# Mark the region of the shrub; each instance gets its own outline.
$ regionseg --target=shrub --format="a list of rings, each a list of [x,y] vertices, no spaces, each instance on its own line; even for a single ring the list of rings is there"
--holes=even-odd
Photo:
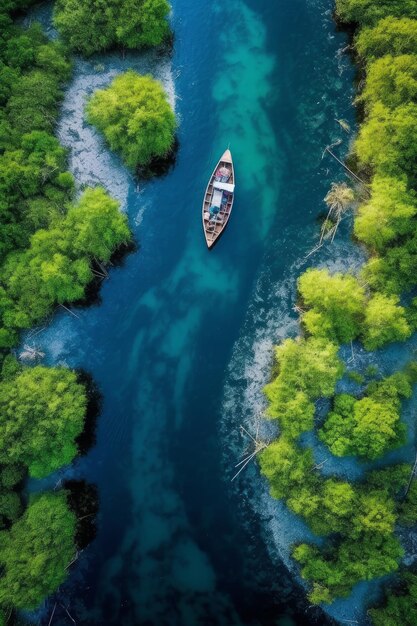
[[[175,116],[169,103],[165,92],[161,84],[150,76],[141,76],[133,71],[129,71],[117,77],[107,89],[96,91],[87,105],[87,113],[89,122],[95,125],[104,135],[111,149],[119,152],[126,163],[132,169],[150,164],[155,157],[166,157],[173,147],[176,124]]]
[[[370,60],[381,57],[388,54],[396,55],[411,54],[417,54],[417,20],[404,17],[399,18],[389,17],[382,19],[372,28],[364,28],[360,30],[356,38],[356,48],[359,54],[363,57]]]
[[[378,3],[373,0],[336,0],[337,15],[345,22],[357,22],[364,26],[374,24],[379,20],[391,16],[401,18],[406,17],[413,18],[417,18],[417,7],[414,0],[378,0]]]
[[[166,39],[169,33],[169,27],[167,19],[170,10],[170,6],[167,0],[107,0],[104,12],[101,0],[58,0],[55,6],[54,23],[64,39],[73,50],[88,56],[96,52],[100,52],[118,46],[134,49],[144,47],[159,45]]]
[[[74,372],[64,369],[38,366],[25,370],[13,380],[0,382],[0,423],[1,427],[0,448],[0,463],[20,463],[28,466],[30,475],[36,478],[41,478],[71,461],[77,453],[76,439],[83,430],[87,399],[84,387],[78,383]]]
[[[35,609],[45,597],[54,592],[65,579],[67,574],[66,568],[74,555],[75,516],[68,508],[64,493],[42,494],[34,498],[23,516],[12,526],[11,530],[0,533],[0,563],[2,567],[2,575],[0,579],[0,603],[3,607],[12,605],[19,609]]]
[[[363,164],[371,166],[378,173],[386,175],[401,176],[405,174],[414,178],[417,160],[417,104],[411,103],[402,105],[392,110],[388,108],[378,101],[372,108],[369,118],[362,126],[355,144],[355,149],[359,159]]]
[[[364,458],[373,460],[381,456],[391,449],[401,444],[405,437],[405,427],[400,421],[401,397],[411,397],[411,387],[409,379],[405,374],[398,373],[388,378],[369,386],[366,396],[358,400],[347,394],[336,396],[333,408],[319,432],[320,437],[336,456],[357,455]]]
[[[378,102],[391,109],[417,100],[417,55],[405,55],[397,56],[387,55],[368,65],[365,87],[359,99],[364,102],[368,111]]]
[[[312,335],[325,336],[330,340],[342,343],[351,342],[359,333],[361,320],[366,299],[364,289],[360,285],[355,277],[350,275],[336,274],[331,276],[327,270],[312,269],[307,271],[300,277],[298,285],[300,294],[306,306],[311,309],[303,317],[303,323]]]
[[[367,350],[375,350],[390,342],[401,341],[408,339],[411,335],[412,331],[406,317],[406,311],[403,307],[399,305],[399,298],[395,296],[390,296],[376,293],[368,302],[365,312],[365,317],[363,327],[363,341],[364,345]]]
[[[417,213],[417,196],[413,190],[408,190],[407,179],[386,176],[376,175],[372,182],[372,192],[370,200],[360,206],[354,225],[354,231],[357,238],[375,251],[380,253],[384,252],[387,246],[400,237],[412,233],[415,227],[414,218]]]

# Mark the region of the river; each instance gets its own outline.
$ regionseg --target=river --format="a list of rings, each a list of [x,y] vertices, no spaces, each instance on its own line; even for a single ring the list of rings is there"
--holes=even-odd
[[[354,127],[353,70],[343,50],[347,36],[337,32],[332,18],[333,0],[213,0],[173,0],[174,50],[170,59],[156,54],[105,55],[77,63],[74,79],[68,90],[59,127],[60,139],[70,148],[70,166],[79,184],[102,184],[119,199],[130,220],[138,246],[102,285],[100,305],[76,310],[77,317],[61,311],[37,338],[49,364],[64,364],[90,371],[104,399],[94,448],[61,476],[81,478],[97,485],[100,499],[97,535],[72,568],[67,582],[41,613],[46,625],[55,599],[59,599],[53,625],[72,623],[62,604],[78,622],[87,625],[231,626],[331,624],[331,619],[310,607],[296,574],[289,568],[286,528],[272,525],[264,485],[254,464],[232,484],[231,476],[245,445],[238,428],[259,410],[259,393],[271,361],[272,341],[298,330],[293,307],[296,277],[306,265],[305,254],[316,244],[324,197],[332,180],[344,178],[337,163],[321,156],[325,146],[341,137],[346,152],[350,138],[334,120],[344,118]],[[83,119],[84,97],[129,67],[156,75],[167,87],[179,119],[179,148],[175,166],[164,178],[136,182]],[[200,206],[207,179],[217,159],[229,144],[235,161],[237,189],[234,212],[227,231],[213,251],[207,252],[202,233]],[[360,261],[360,253],[349,243],[345,224],[334,247],[324,253],[349,263]],[[38,14],[48,19],[48,7]]]

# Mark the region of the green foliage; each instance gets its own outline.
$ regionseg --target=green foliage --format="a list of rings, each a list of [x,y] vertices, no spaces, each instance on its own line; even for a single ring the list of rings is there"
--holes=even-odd
[[[417,23],[416,19],[387,17],[378,22],[373,28],[364,28],[360,30],[356,39],[356,48],[359,54],[363,57],[370,60],[381,57],[388,54],[396,55],[413,54],[417,54]]]
[[[287,437],[295,440],[301,433],[312,429],[314,422],[314,400],[324,396],[330,396],[333,392],[337,381],[343,373],[343,366],[337,355],[337,346],[323,339],[311,338],[307,340],[296,341],[288,339],[276,348],[276,359],[279,372],[275,379],[265,387],[264,391],[270,403],[265,416],[278,420]]]
[[[75,516],[68,508],[65,493],[42,494],[33,499],[25,513],[12,527],[9,531],[3,531],[0,535],[0,563],[2,567],[2,575],[0,579],[0,603],[3,607],[12,605],[19,609],[35,609],[47,594],[53,593],[66,578],[66,568],[74,555]]]
[[[272,497],[279,499],[287,497],[291,490],[297,487],[302,487],[305,482],[305,477],[313,470],[313,456],[311,450],[302,450],[290,441],[283,437],[273,442],[264,450],[258,455],[261,472],[268,480],[270,485],[270,490]]]
[[[361,335],[365,348],[369,350],[374,350],[389,342],[402,341],[408,338],[412,332],[406,317],[406,310],[399,305],[398,297],[375,293],[368,301],[365,291],[356,278],[350,275],[336,274],[332,276],[325,270],[312,269],[304,273],[299,280],[299,290],[305,306],[309,307],[308,311],[303,314],[303,323],[312,335],[343,343],[348,343]]]
[[[295,513],[303,518],[315,534],[322,535],[345,532],[349,526],[356,499],[356,495],[354,489],[349,483],[338,481],[334,479],[321,480],[316,476],[306,475],[301,486],[297,485],[292,486],[286,495],[288,507]]]
[[[378,0],[378,3],[373,0],[336,0],[337,15],[345,22],[357,22],[365,26],[374,24],[379,20],[390,16],[400,18],[404,17],[417,18],[417,7],[414,0]]]
[[[298,281],[304,310],[302,321],[311,338],[282,344],[282,354],[277,353],[277,375],[265,390],[269,403],[267,416],[278,419],[283,433],[280,441],[272,443],[260,456],[261,471],[270,480],[272,496],[285,500],[289,508],[304,519],[315,534],[328,537],[319,547],[302,544],[294,549],[294,557],[301,564],[303,577],[312,584],[310,598],[313,603],[329,603],[338,597],[348,595],[357,583],[395,572],[403,555],[402,547],[394,535],[395,523],[413,527],[417,522],[417,487],[412,483],[407,497],[403,499],[411,468],[404,464],[372,471],[363,482],[352,484],[320,476],[311,451],[293,443],[299,435],[314,426],[314,401],[326,393],[310,393],[309,374],[320,380],[321,373],[300,359],[297,347],[315,339],[323,341],[322,348],[361,338],[366,349],[375,350],[389,342],[406,340],[417,326],[416,299],[408,310],[400,304],[400,293],[415,288],[417,272],[416,196],[417,130],[417,20],[417,3],[413,0],[336,0],[337,12],[342,21],[356,22],[363,27],[355,39],[357,51],[366,63],[367,79],[361,96],[366,116],[355,145],[356,154],[364,177],[372,172],[371,197],[360,206],[355,221],[355,235],[373,254],[363,269],[361,282],[367,286],[366,291],[354,276],[337,274],[332,276],[325,270],[309,270]],[[346,394],[338,395],[319,435],[335,455],[356,455],[363,459],[374,460],[404,442],[406,429],[400,420],[401,399],[410,397],[416,378],[416,364],[410,364],[405,370],[385,379],[371,382],[361,398]],[[417,579],[412,575],[401,589],[389,594],[386,606],[371,611],[374,626],[410,626],[417,621]],[[360,385],[364,380],[355,376]]]
[[[388,592],[386,597],[384,606],[374,609],[369,610],[373,626],[414,626],[417,622],[417,576],[412,573],[407,573],[402,576],[401,586],[393,589]]]
[[[104,9],[101,0],[58,0],[55,6],[54,23],[64,39],[73,50],[88,56],[96,52],[100,52],[118,46],[133,49],[151,46],[159,45],[165,41],[169,33],[169,27],[167,19],[170,10],[170,6],[167,0],[107,0]]]
[[[390,296],[376,293],[369,301],[366,308],[363,329],[363,341],[364,345],[367,350],[374,350],[381,347],[387,343],[397,341],[403,341],[411,337],[412,331],[406,317],[406,311],[403,307],[399,305],[399,298],[395,296]]]
[[[365,87],[359,99],[365,103],[367,110],[369,110],[378,102],[389,108],[394,108],[407,103],[416,101],[417,97],[417,55],[405,55],[397,56],[387,55],[369,64],[367,72],[367,78]]]
[[[406,498],[401,501],[399,508],[399,523],[404,526],[409,527],[415,526],[417,523],[417,483],[414,479],[410,485]],[[410,477],[411,472],[409,468],[408,473]]]
[[[303,317],[303,322],[310,333],[316,336],[323,336],[333,341],[344,343],[350,342],[359,334],[360,324],[366,299],[364,290],[360,285],[355,277],[350,275],[336,274],[331,276],[327,270],[312,269],[307,271],[300,277],[298,285],[300,294],[306,306],[310,309]]]
[[[309,596],[313,603],[328,603],[337,597],[345,597],[349,595],[353,586],[363,580],[370,580],[396,571],[403,554],[403,550],[399,541],[391,534],[386,534],[378,532],[364,533],[359,537],[343,539],[336,547],[322,554],[319,548],[303,544],[295,548],[293,556],[302,566],[302,575],[306,580],[314,582],[312,591]]]
[[[386,495],[395,498],[401,494],[402,494],[405,489],[409,479],[411,468],[406,464],[401,464],[387,467],[370,472],[367,476],[366,483],[367,487],[380,491],[384,491]]]
[[[417,197],[414,191],[408,189],[407,182],[404,178],[400,178],[376,175],[372,182],[372,192],[370,200],[360,206],[355,220],[354,229],[355,234],[358,239],[372,249],[380,253],[384,252],[387,246],[400,237],[412,233],[415,228],[413,219],[417,213]]]
[[[54,129],[62,96],[62,83],[68,79],[71,73],[71,67],[60,44],[48,41],[37,23],[26,30],[9,25],[3,32],[3,44],[0,48],[0,157],[0,263],[9,251],[27,246],[30,235],[38,228],[47,226],[54,217],[61,212],[72,193],[72,177],[64,172],[66,165],[66,152],[51,133]],[[62,185],[62,175],[66,176],[66,185]]]
[[[358,400],[346,393],[335,397],[333,408],[319,432],[320,437],[336,456],[356,455],[368,459],[376,459],[403,442],[405,435],[405,427],[400,421],[401,397],[411,397],[411,387],[409,379],[406,374],[398,373],[380,382],[371,384],[368,388],[367,395]]]
[[[412,288],[416,285],[417,265],[417,236],[414,234],[400,243],[391,245],[384,252],[384,256],[372,257],[364,266],[362,272],[363,279],[367,282],[372,289],[389,294],[399,294]]]
[[[99,189],[86,191],[77,205],[71,205],[74,191],[73,177],[66,169],[66,152],[53,135],[61,102],[63,83],[71,77],[71,67],[63,46],[46,38],[39,23],[23,28],[14,24],[12,12],[24,9],[33,0],[5,0],[0,7],[0,317],[0,361],[1,367],[0,402],[0,529],[0,607],[7,607],[7,619],[12,608],[34,608],[65,580],[67,566],[74,553],[75,518],[68,508],[64,494],[43,495],[33,499],[24,514],[20,494],[28,470],[33,477],[43,477],[71,460],[77,452],[76,439],[82,430],[86,407],[86,391],[69,370],[40,367],[25,370],[6,350],[18,343],[19,331],[49,313],[56,303],[81,297],[92,276],[91,266],[95,259],[107,262],[116,247],[130,238],[126,218],[118,212],[118,204]],[[0,623],[7,621],[0,610]]]
[[[176,124],[175,116],[169,103],[165,92],[161,84],[150,76],[141,76],[132,70],[116,77],[108,88],[96,91],[87,105],[87,113],[89,122],[95,125],[104,135],[112,150],[119,152],[127,165],[132,169],[149,164],[155,157],[166,157],[173,147]]]
[[[282,381],[288,386],[293,386],[305,392],[308,397],[313,400],[322,397],[329,397],[334,391],[336,383],[343,373],[344,367],[338,356],[338,347],[334,344],[323,339],[313,338],[297,340],[288,339],[276,348],[276,357],[279,368],[278,380]]]
[[[102,188],[86,190],[77,203],[70,207],[66,216],[58,225],[47,230],[39,230],[32,236],[30,247],[25,251],[9,255],[5,265],[2,279],[4,287],[3,296],[0,290],[0,315],[6,330],[30,327],[35,322],[45,317],[55,304],[69,302],[81,299],[84,295],[86,286],[92,279],[91,263],[94,258],[107,262],[116,248],[130,239],[126,216],[120,212],[118,202],[109,197]]]
[[[362,126],[355,144],[355,149],[359,159],[363,164],[371,166],[376,172],[384,175],[399,176],[405,174],[411,177],[415,176],[415,164],[417,160],[417,105],[413,103],[404,104],[394,109],[390,109],[378,101],[373,107],[368,119]]]
[[[28,466],[30,475],[36,478],[42,478],[72,460],[77,453],[76,439],[83,429],[86,406],[86,395],[84,387],[77,383],[76,374],[70,370],[38,366],[25,370],[12,381],[0,382],[0,424],[1,428],[0,449],[0,463],[21,463]]]

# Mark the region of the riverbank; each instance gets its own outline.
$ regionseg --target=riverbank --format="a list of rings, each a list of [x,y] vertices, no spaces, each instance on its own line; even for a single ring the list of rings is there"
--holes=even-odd
[[[401,169],[402,149],[407,151],[407,146],[412,150],[413,138],[402,136],[402,144],[396,120],[401,114],[401,103],[412,101],[413,97],[411,93],[402,91],[397,87],[393,86],[401,73],[403,82],[407,80],[407,72],[413,73],[413,57],[408,57],[408,68],[399,69],[406,57],[387,57],[374,62],[368,66],[368,81],[361,97],[367,104],[367,116],[355,145],[357,154],[363,170],[358,172],[363,178],[369,176],[372,167],[376,174],[373,182],[371,199],[362,198],[355,226],[355,234],[371,248],[372,256],[359,276],[358,288],[371,299],[372,316],[376,315],[384,317],[385,323],[373,321],[376,325],[380,324],[378,332],[383,328],[386,341],[392,340],[399,329],[399,325],[391,337],[388,318],[390,306],[397,306],[400,302],[393,294],[399,293],[402,289],[413,286],[407,275],[414,263],[410,254],[412,234],[404,238],[404,234],[412,231],[414,213],[412,207],[413,203],[412,176],[408,181],[408,192],[411,199],[409,213],[403,213],[399,219],[401,203],[400,197],[387,199],[395,192],[396,179],[390,178],[391,184],[382,190],[382,176],[401,176],[402,194],[407,195],[407,181],[404,182],[405,169]],[[343,587],[343,581],[350,577],[355,567],[360,577],[373,578],[368,572],[365,576],[365,570],[371,566],[372,557],[365,557],[365,552],[357,555],[358,561],[355,566],[352,550],[348,553],[349,565],[345,570],[342,561],[343,541],[346,541],[345,531],[339,531],[332,543],[332,549],[323,552],[324,557],[320,557],[321,549],[313,550],[304,545],[297,547],[294,553],[303,566],[303,576],[314,583],[310,596],[313,601],[331,603],[335,596],[347,594],[347,589]],[[372,576],[377,578],[388,571],[394,572],[398,569],[402,553],[399,543],[397,541],[395,551],[392,534],[395,520],[401,518],[403,508],[408,506],[413,495],[409,494],[404,502],[407,481],[411,471],[411,466],[401,469],[405,476],[397,485],[390,497],[396,496],[395,500],[387,497],[389,486],[388,473],[379,473],[384,479],[375,490],[376,484],[371,487],[371,493],[365,497],[367,483],[355,485],[355,489],[362,493],[361,498],[373,497],[375,506],[379,498],[381,503],[380,515],[387,521],[391,515],[390,510],[396,508],[396,518],[392,517],[392,523],[387,525],[385,529],[380,528],[381,536],[377,551],[381,555],[385,549],[382,543],[386,542],[387,551],[385,564],[382,558],[379,566],[374,558],[372,566],[377,568]],[[308,274],[304,274],[299,286],[306,302],[302,303],[299,311],[304,328],[309,334],[324,337],[329,349],[334,341],[342,341],[337,336],[344,322],[344,332],[358,322],[354,316],[349,320],[349,307],[355,306],[352,300],[337,317],[336,326],[332,316],[338,305],[337,298],[343,298],[343,288],[336,297],[330,293],[330,285],[338,280],[346,280],[341,278],[333,278],[322,294],[317,304],[312,305],[313,296],[307,296]],[[356,15],[355,10],[365,22],[369,18],[368,25],[376,27],[374,31],[363,31],[358,42],[359,49],[363,50],[368,46],[368,56],[372,56],[369,47],[378,46],[384,48],[384,42],[391,37],[396,43],[396,53],[401,47],[401,40],[408,51],[411,44],[407,35],[408,29],[412,29],[411,23],[404,22],[397,29],[395,19],[386,24],[386,29],[375,24],[379,18],[389,14],[389,7],[378,9],[376,17],[365,3],[351,3],[347,2],[339,6],[342,17]],[[347,458],[342,464],[331,458],[325,448],[311,437],[307,439],[303,436],[301,440],[302,448],[298,448],[292,466],[295,473],[295,463],[301,463],[301,459],[305,456],[303,451],[305,447],[312,446],[314,451],[314,465],[310,469],[323,471],[327,477],[333,473],[329,468],[339,467],[337,473],[339,477],[337,482],[322,478],[322,484],[325,488],[338,485],[337,489],[345,489],[351,494],[348,482],[355,478],[353,461]],[[272,461],[272,449],[278,444],[273,444],[261,453],[261,466],[271,481],[273,492],[279,494],[279,484],[285,484],[287,497],[291,498],[290,505],[293,510],[297,509],[297,497],[302,497],[302,490],[309,491],[310,471],[302,476],[292,475],[292,485],[289,489],[286,478],[279,467],[279,461]],[[285,416],[284,401],[285,381],[291,374],[289,368],[283,358],[285,345],[290,348],[287,342],[282,349],[274,372],[281,370],[282,383],[278,377],[267,391],[272,404],[269,409],[270,417],[275,417],[281,424],[281,448],[288,438],[293,439],[284,420]],[[365,355],[361,347],[355,343],[351,348],[341,351],[349,370],[355,370],[350,379],[354,376],[360,384],[352,387],[350,393],[360,398],[364,397],[365,389],[356,372],[367,375],[363,363]],[[355,588],[355,593],[345,604],[345,608],[356,611],[355,618],[366,622],[365,610],[373,598],[369,588],[363,584]],[[410,405],[407,405],[408,415],[408,439],[407,446],[383,460],[389,464],[404,460],[410,461],[413,454],[413,442],[415,434],[415,425],[413,415],[409,413]],[[412,348],[414,341],[407,346],[395,345],[392,349],[379,352],[373,362],[377,362],[380,369],[377,378],[381,378],[383,370],[387,369],[387,356],[394,355],[402,361],[413,356]],[[396,324],[403,318],[403,338],[407,338],[414,329],[412,308],[407,311],[400,307],[396,316]],[[394,609],[392,603],[390,608],[391,614],[385,613],[387,619],[399,619],[398,623],[403,623],[400,617],[394,618],[394,611],[407,611],[405,596]],[[390,104],[385,103],[391,110],[391,119],[387,111],[385,120],[377,115],[376,110],[381,114],[381,102],[374,103],[377,99],[392,98]],[[367,428],[371,428],[368,412],[360,418],[358,432],[361,428],[361,437],[366,438]],[[333,450],[342,449],[349,442],[346,438],[346,434],[334,432],[331,436],[341,438],[333,443]],[[375,142],[375,151],[372,150],[373,141],[379,128],[378,123],[382,132],[386,133],[384,147]],[[331,432],[339,419],[333,412],[326,422],[327,433]],[[313,500],[309,499],[309,508],[304,510],[304,517],[310,518],[314,524]],[[319,425],[323,424],[323,414],[328,412],[329,406],[324,405],[318,412]],[[336,411],[342,401],[356,402],[353,398],[349,399],[349,396],[339,396],[341,400],[335,400]],[[338,394],[350,389],[345,378],[342,384],[338,384]],[[366,402],[370,413],[372,400],[367,398],[359,401],[357,406],[365,407]],[[331,612],[337,615],[342,606],[339,602],[332,605]],[[304,349],[303,346],[313,345],[312,340],[300,341],[298,350]],[[303,379],[307,374],[300,371],[298,386],[303,390]],[[337,582],[336,593],[330,591],[326,585]],[[376,619],[384,619],[384,611],[373,613]],[[333,531],[338,529],[341,520],[334,519]],[[386,303],[378,313],[376,305],[377,301]],[[386,240],[390,242],[389,246],[394,246],[394,252],[387,251]],[[402,541],[406,547],[409,542],[402,532]],[[359,472],[356,479],[362,475],[365,468],[358,466]],[[380,382],[377,388],[374,382],[369,389],[382,389]],[[363,505],[358,506],[359,515],[364,514]],[[316,499],[320,497],[315,488],[312,494]],[[299,544],[299,539],[294,535],[291,540]],[[379,438],[384,430],[383,425],[380,424]],[[348,422],[347,414],[343,423],[345,429]],[[318,540],[312,536],[309,540],[316,544]],[[379,288],[384,295],[374,295]],[[337,513],[339,517],[343,507],[339,506]],[[321,315],[322,324],[315,325]],[[354,330],[353,339],[357,336],[359,330]],[[360,611],[358,604],[367,605]],[[270,433],[269,439],[276,437],[275,433]],[[368,525],[362,532],[369,532],[370,528]],[[370,322],[371,312],[365,316]],[[398,371],[398,364],[390,373]],[[397,373],[391,380],[399,380]],[[317,372],[317,381],[323,376]],[[302,488],[296,481],[302,480]],[[306,387],[308,396],[308,383],[306,378]],[[411,115],[412,105],[407,112]],[[365,439],[361,439],[360,445],[364,444]],[[279,518],[283,513],[276,511]],[[334,266],[329,268],[334,274]],[[391,415],[393,411],[386,406]],[[401,218],[405,222],[400,226]],[[375,339],[376,343],[380,343],[380,339]],[[383,414],[380,410],[380,422]],[[291,476],[291,467],[287,472]],[[352,267],[347,268],[352,274]],[[278,393],[274,400],[273,393]],[[409,614],[407,619],[413,621]],[[354,518],[351,527],[355,526]],[[385,452],[389,447],[386,443]],[[356,536],[355,542],[361,537]],[[377,538],[374,533],[373,541]],[[322,540],[318,545],[323,546]],[[378,594],[374,598],[378,601]],[[403,229],[400,235],[399,228]],[[326,506],[323,500],[322,507]],[[375,525],[374,532],[378,531]],[[341,481],[342,476],[346,482]],[[353,516],[358,515],[352,511]],[[315,367],[312,360],[311,366]],[[352,528],[347,534],[352,533]],[[273,391],[273,385],[277,391]],[[379,456],[383,454],[381,449]],[[388,542],[391,546],[388,550]],[[399,607],[401,601],[403,606]]]

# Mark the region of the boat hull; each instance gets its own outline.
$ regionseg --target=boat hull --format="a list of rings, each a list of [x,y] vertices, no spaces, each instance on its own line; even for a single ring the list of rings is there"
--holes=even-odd
[[[211,176],[207,186],[203,202],[202,213],[202,221],[205,238],[208,249],[212,249],[220,238],[226,228],[230,218],[234,202],[234,195],[235,177],[233,161],[229,148],[224,153],[217,164]],[[216,180],[216,175],[221,168],[227,168],[231,173],[227,182]],[[213,204],[220,210],[213,216]],[[217,203],[216,200],[220,199],[221,194],[221,201]]]

